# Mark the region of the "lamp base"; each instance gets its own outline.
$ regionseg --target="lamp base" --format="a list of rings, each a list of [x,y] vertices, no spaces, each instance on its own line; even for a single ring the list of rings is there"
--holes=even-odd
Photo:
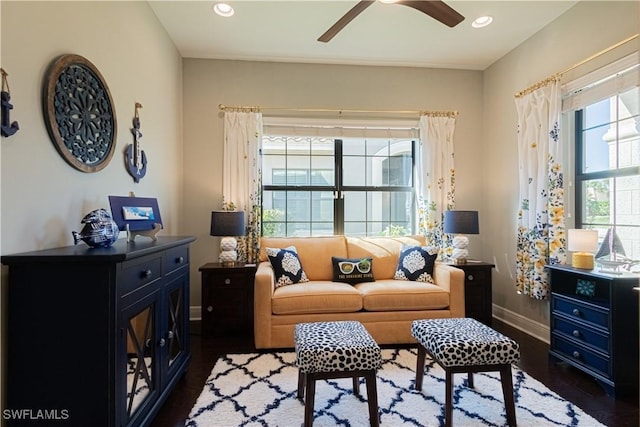
[[[237,244],[237,240],[233,237],[222,237],[220,247],[219,262],[225,266],[233,266],[237,261],[237,250],[236,252]]]
[[[577,252],[572,254],[572,265],[574,268],[592,270],[594,269],[594,255],[590,253],[584,252]]]

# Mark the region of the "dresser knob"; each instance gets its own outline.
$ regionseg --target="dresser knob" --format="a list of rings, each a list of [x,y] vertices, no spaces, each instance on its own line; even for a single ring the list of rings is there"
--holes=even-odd
[[[577,338],[580,337],[581,334],[580,333],[578,330],[573,330],[572,335],[573,333],[573,336]]]
[[[231,280],[230,278],[226,278],[224,281],[225,284],[227,285],[231,284]]]
[[[178,264],[182,264],[184,261],[184,257],[180,256],[181,257],[176,258],[176,263]]]
[[[145,270],[142,274],[143,278],[148,278],[152,275],[152,271],[149,269]]]
[[[580,354],[577,350],[573,352],[573,357],[577,359],[580,358]]]
[[[207,308],[208,313],[209,312],[212,312],[213,310],[213,308],[210,304]]]
[[[473,281],[474,280],[474,276],[471,274],[469,274],[467,278],[468,278],[469,281]]]
[[[572,312],[574,314],[572,315],[579,316],[580,316],[580,310],[576,308],[574,308]]]

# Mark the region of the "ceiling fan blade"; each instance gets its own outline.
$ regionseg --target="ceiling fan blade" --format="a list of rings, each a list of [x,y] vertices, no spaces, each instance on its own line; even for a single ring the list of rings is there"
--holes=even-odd
[[[396,3],[398,4],[405,5],[420,11],[428,15],[450,27],[455,27],[466,18],[442,1],[438,0],[407,1],[401,0]]]
[[[366,0],[364,1],[360,1],[351,9],[323,34],[316,40],[327,43],[329,41],[350,22],[363,11],[372,4],[374,3],[374,0]]]

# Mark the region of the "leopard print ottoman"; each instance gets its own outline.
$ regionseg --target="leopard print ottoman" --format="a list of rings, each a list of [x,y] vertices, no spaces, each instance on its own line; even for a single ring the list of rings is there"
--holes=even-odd
[[[352,371],[378,369],[381,364],[381,351],[379,346],[360,322],[354,321],[336,321],[328,322],[303,323],[295,326],[294,339],[296,355],[296,365],[304,373]]]
[[[299,368],[298,383],[298,398],[305,397],[305,412],[304,427],[311,427],[313,422],[315,387],[316,380],[339,378],[352,378],[354,390],[354,394],[359,395],[359,377],[364,377],[366,383],[370,422],[372,427],[379,427],[379,417],[377,397],[376,371],[381,365],[381,349],[363,325],[356,321],[335,321],[297,324],[294,330],[294,340],[296,356],[296,364]]]
[[[450,427],[452,423],[453,411],[453,373],[468,373],[468,387],[473,388],[473,373],[496,371],[500,372],[505,408],[507,425],[516,426],[515,402],[513,392],[513,382],[511,372],[511,364],[519,361],[520,355],[519,346],[516,342],[474,319],[470,318],[446,318],[442,319],[429,319],[412,321],[411,335],[418,341],[418,350],[415,388],[422,391],[426,354],[429,353],[432,357],[445,371],[445,426]]]
[[[445,318],[441,319],[417,320],[412,322],[412,336],[422,345],[444,366],[460,366],[501,364],[518,362],[520,357],[519,346],[516,342],[472,318]]]

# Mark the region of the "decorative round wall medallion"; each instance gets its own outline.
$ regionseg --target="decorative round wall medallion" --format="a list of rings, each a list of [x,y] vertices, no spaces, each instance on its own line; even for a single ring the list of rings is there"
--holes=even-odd
[[[113,155],[116,143],[116,117],[110,92],[102,76],[96,67],[83,56],[68,54],[57,58],[51,65],[46,73],[43,91],[43,106],[46,125],[50,136],[58,152],[73,167],[84,172],[97,172],[107,166]]]

